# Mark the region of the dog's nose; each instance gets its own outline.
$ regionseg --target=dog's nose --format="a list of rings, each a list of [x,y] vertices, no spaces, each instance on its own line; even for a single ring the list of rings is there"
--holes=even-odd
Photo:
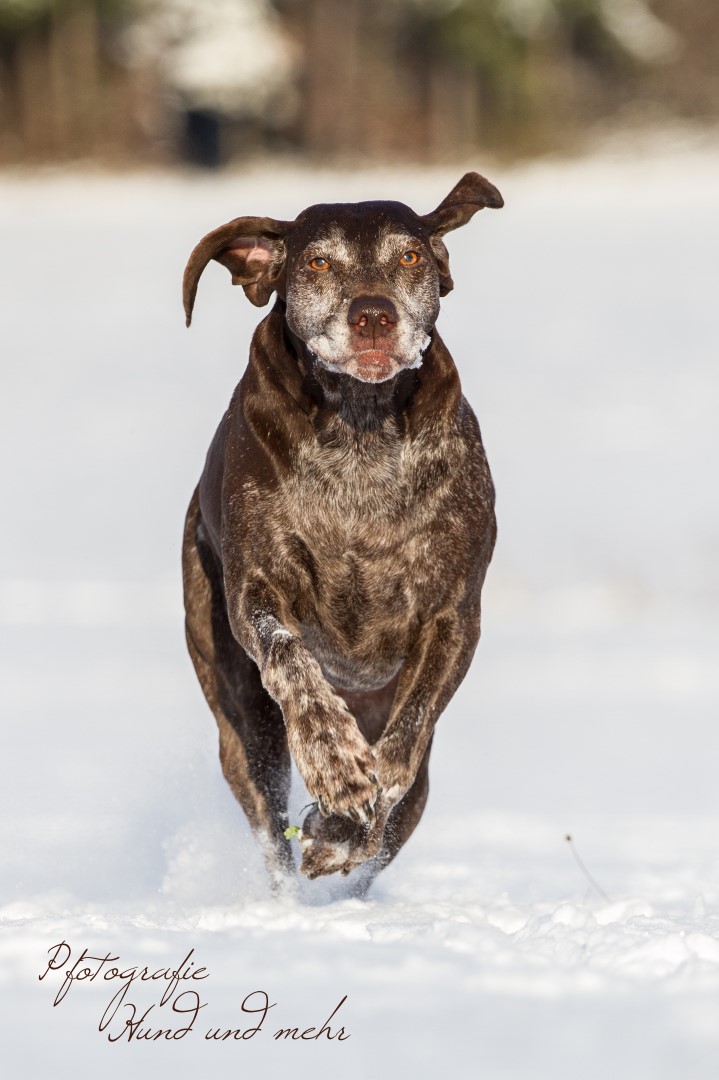
[[[350,325],[356,328],[359,336],[381,336],[392,330],[398,321],[397,311],[389,299],[379,296],[361,296],[354,299],[349,307],[348,318]]]

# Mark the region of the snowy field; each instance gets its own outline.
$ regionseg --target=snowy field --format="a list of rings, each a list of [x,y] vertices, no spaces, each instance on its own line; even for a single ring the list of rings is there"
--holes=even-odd
[[[4,522],[0,544],[0,677],[3,716],[0,1012],[5,1078],[95,1076],[281,1076],[328,1078],[478,1076],[493,1080],[657,1080],[719,1076],[719,724],[719,505],[717,499],[717,251],[719,247],[719,149],[686,145],[513,170],[485,167],[507,201],[449,238],[456,289],[444,302],[440,324],[481,424],[498,491],[499,543],[485,593],[483,638],[470,674],[441,721],[433,754],[431,797],[420,829],[365,902],[338,898],[332,882],[301,883],[296,897],[270,899],[247,827],[219,772],[214,724],[184,650],[178,548],[184,512],[215,426],[243,367],[257,313],[217,266],[202,278],[192,331],[184,328],[178,284],[189,251],[204,232],[239,213],[290,217],[318,199],[400,198],[426,213],[449,191],[460,172],[335,174],[275,170],[211,178],[171,175],[0,177],[3,394],[1,412]],[[97,1027],[118,983],[77,980],[55,1009],[62,973],[40,979],[51,949],[65,940],[73,953],[119,956],[118,966],[176,967],[190,951],[209,977],[183,983],[185,1006],[203,1004],[187,1037],[172,1041],[107,1040],[122,1031],[122,1007],[103,1034]],[[153,1030],[190,1021],[158,1003],[166,983],[134,984],[128,997]],[[208,1042],[206,1031],[253,1027],[242,1001],[261,990],[275,1006],[252,1039]],[[347,994],[330,1027],[350,1039],[273,1040],[277,1028],[319,1026]],[[601,892],[585,879],[564,837],[568,832]],[[297,783],[294,813],[308,800]]]

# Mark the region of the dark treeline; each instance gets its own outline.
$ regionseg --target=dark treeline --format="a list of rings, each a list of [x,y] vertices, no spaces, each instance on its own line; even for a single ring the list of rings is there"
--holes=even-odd
[[[624,124],[682,116],[712,121],[719,115],[719,6],[700,0],[203,0],[202,4],[189,0],[0,0],[0,161],[33,162],[89,158],[118,163],[189,160],[212,166],[258,152],[293,152],[320,159],[440,161],[464,157],[479,146],[510,154],[529,154],[574,143],[599,123]]]

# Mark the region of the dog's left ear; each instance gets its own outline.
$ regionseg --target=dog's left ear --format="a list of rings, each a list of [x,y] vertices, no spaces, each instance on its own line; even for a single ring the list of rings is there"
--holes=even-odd
[[[501,208],[505,203],[498,189],[478,173],[468,172],[463,177],[434,211],[421,218],[430,236],[431,245],[437,261],[440,274],[440,295],[445,296],[453,287],[447,249],[441,238],[448,232],[458,228],[468,223],[476,212],[486,207]]]
[[[296,223],[267,218],[241,217],[233,220],[207,234],[195,247],[186,266],[183,279],[183,301],[186,317],[186,326],[190,325],[199,278],[207,265],[213,259],[226,267],[231,273],[232,283],[241,285],[248,299],[256,306],[265,306],[277,286],[285,264],[285,238]]]

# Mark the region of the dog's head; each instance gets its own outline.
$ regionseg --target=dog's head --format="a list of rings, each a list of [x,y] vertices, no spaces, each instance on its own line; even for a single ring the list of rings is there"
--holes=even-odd
[[[253,304],[263,307],[275,290],[285,301],[287,325],[322,366],[367,382],[384,382],[402,370],[419,366],[439,311],[439,299],[453,288],[444,234],[465,224],[482,207],[501,208],[503,199],[492,183],[475,173],[467,173],[433,212],[421,217],[402,203],[381,201],[349,204],[320,204],[303,211],[294,222],[248,217],[236,219],[206,235],[193,251],[185,271],[183,297],[189,327],[199,278],[208,262],[214,259],[230,269],[233,284],[240,284]]]

